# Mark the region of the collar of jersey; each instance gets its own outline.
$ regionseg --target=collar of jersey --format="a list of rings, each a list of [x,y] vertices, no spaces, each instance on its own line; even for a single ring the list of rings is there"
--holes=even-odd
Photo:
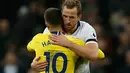
[[[60,31],[52,31],[51,34],[53,34],[60,35],[61,33]],[[64,34],[66,33],[62,32]]]
[[[77,30],[80,25],[80,21],[78,21],[76,29],[74,32]]]

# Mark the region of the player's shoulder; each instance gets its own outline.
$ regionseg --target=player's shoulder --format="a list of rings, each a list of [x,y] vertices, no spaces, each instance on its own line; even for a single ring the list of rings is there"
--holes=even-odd
[[[79,21],[80,25],[82,30],[88,30],[86,31],[90,30],[94,30],[94,28],[88,23],[84,21]]]
[[[83,26],[90,28],[91,27],[92,29],[92,26],[88,23],[84,21],[79,21],[80,25]]]
[[[44,35],[41,33],[36,34],[33,38],[38,38]]]
[[[40,39],[44,37],[44,38],[48,36],[50,34],[48,33],[44,33],[46,34],[40,33],[36,34],[33,38],[33,40],[38,39]]]

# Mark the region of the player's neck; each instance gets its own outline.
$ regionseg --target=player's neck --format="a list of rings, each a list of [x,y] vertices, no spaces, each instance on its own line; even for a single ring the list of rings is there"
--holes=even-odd
[[[58,31],[62,32],[64,31],[60,28],[62,27],[58,28],[54,28],[50,30],[51,32]]]
[[[76,30],[77,26],[78,28],[77,23],[74,28],[69,30],[65,30],[66,34],[72,35]]]

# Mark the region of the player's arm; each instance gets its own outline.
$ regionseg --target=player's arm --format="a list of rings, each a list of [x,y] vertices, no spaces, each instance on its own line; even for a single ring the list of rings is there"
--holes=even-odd
[[[70,48],[74,51],[80,56],[82,57],[86,57],[91,60],[95,60],[98,59],[98,44],[96,43],[89,43],[84,46],[81,46],[72,42],[68,40],[68,44],[65,45]]]
[[[85,46],[81,46],[72,42],[73,41],[68,40],[65,36],[61,35],[62,36],[58,36],[54,34],[53,33],[52,37],[49,38],[51,39],[55,42],[52,42],[52,44],[55,44],[68,47],[72,49],[70,50],[72,50],[78,55],[82,57],[86,57],[92,60],[99,59],[101,59],[105,57],[104,53],[99,49],[98,48],[98,43],[93,41],[92,41],[88,43],[87,42]]]
[[[71,50],[72,50],[77,54],[82,57],[86,57],[92,60],[94,60],[98,58],[98,44],[96,43],[89,43],[84,46],[81,46],[75,43],[74,43],[66,38],[64,35],[63,35],[58,36],[54,34],[49,38],[55,42],[52,42],[52,44],[55,44],[67,47],[71,48]]]
[[[102,59],[106,57],[105,56],[102,50],[98,48],[98,59]],[[82,46],[86,45],[83,43],[82,44],[82,40],[80,43],[75,43],[81,45]],[[81,52],[77,51],[76,54],[80,56]],[[80,41],[79,39],[78,41]],[[84,44],[85,45],[83,45],[83,44]]]
[[[64,36],[63,35],[59,36],[55,35],[53,35],[49,38],[54,41],[53,44],[57,44],[63,46],[65,46],[71,48],[71,50],[72,50],[77,54],[82,57],[86,57],[90,59],[90,60],[94,60],[98,59],[98,55],[102,55],[100,54],[98,54],[98,43],[96,41],[96,37],[93,37],[93,39],[89,39],[86,41],[86,45],[85,46],[81,46],[76,44],[69,40]],[[92,38],[91,35],[92,37],[91,33],[92,34],[90,31],[90,38]]]

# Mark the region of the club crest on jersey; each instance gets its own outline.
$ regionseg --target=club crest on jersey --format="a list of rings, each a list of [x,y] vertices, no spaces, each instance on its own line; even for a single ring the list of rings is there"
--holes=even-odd
[[[96,36],[93,32],[93,36],[96,37]]]
[[[94,38],[96,38],[96,34],[94,32],[90,35]]]

